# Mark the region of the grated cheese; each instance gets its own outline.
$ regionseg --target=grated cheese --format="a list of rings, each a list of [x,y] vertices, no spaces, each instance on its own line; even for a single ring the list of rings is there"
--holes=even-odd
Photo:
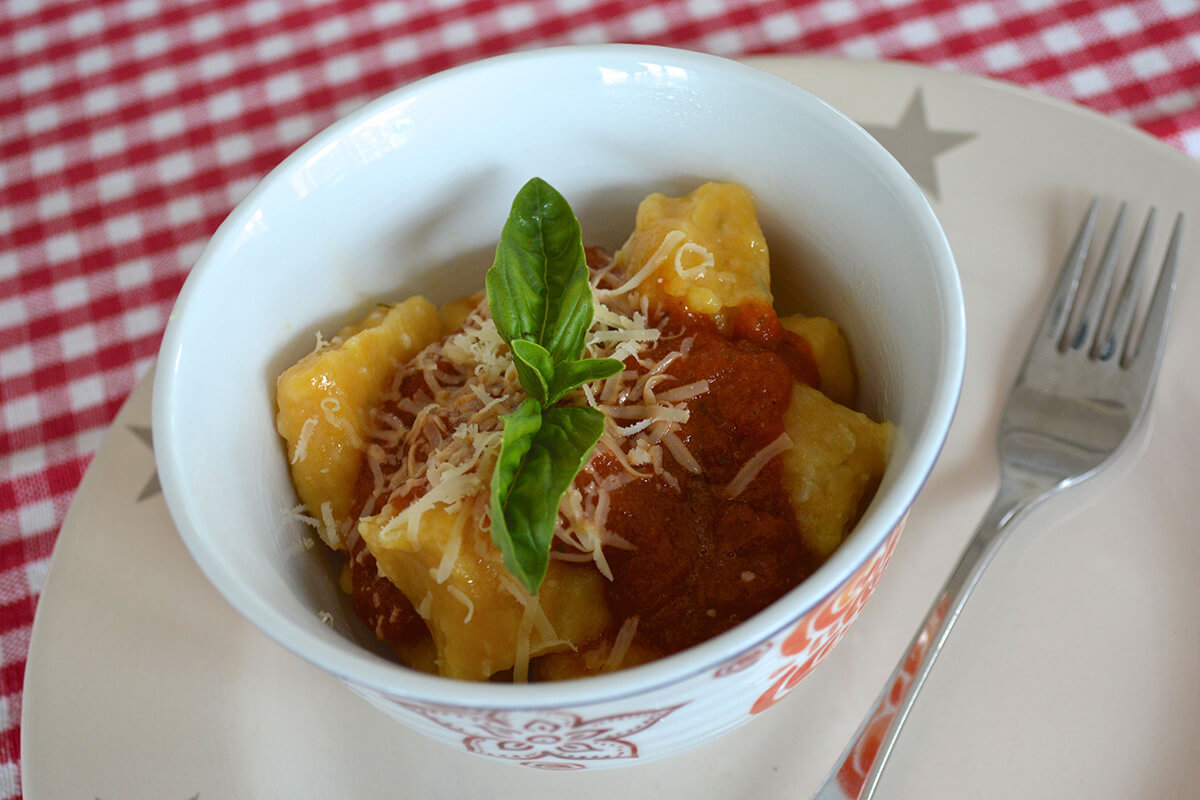
[[[667,449],[679,464],[692,474],[700,474],[702,470],[701,466],[688,449],[683,441],[673,432],[664,433],[662,440]]]
[[[615,426],[615,430],[623,436],[628,437],[640,432],[650,427],[656,420],[653,418],[648,417],[644,419],[627,426]]]
[[[619,669],[622,665],[636,633],[639,621],[639,617],[635,615],[624,621],[615,638],[613,647],[601,668],[600,672],[609,672]]]
[[[468,609],[463,621],[464,624],[469,623],[473,617],[474,611],[474,604],[470,597],[456,586],[449,585],[446,592],[460,602]]]
[[[438,584],[444,584],[449,577],[458,558],[467,514],[459,513],[455,517],[451,527],[450,537],[443,552],[441,561],[433,577]]]
[[[317,418],[315,415],[306,419],[301,428],[290,464],[294,465],[303,462],[307,455],[307,448],[318,422]]]
[[[702,380],[676,387],[666,391],[659,395],[657,399],[663,403],[674,403],[689,400],[702,395],[709,391],[709,384],[707,380]]]
[[[465,608],[465,623],[473,618],[475,606],[471,596],[450,581],[459,558],[502,560],[490,537],[490,485],[502,437],[503,417],[526,399],[510,353],[490,316],[487,302],[482,300],[456,332],[422,350],[395,373],[378,406],[370,411],[363,442],[354,435],[347,437],[364,451],[372,492],[365,508],[384,522],[377,538],[386,548],[404,539],[416,546],[424,515],[435,508],[454,517],[437,565],[429,568],[430,578]],[[614,577],[604,549],[635,549],[608,527],[614,492],[638,480],[657,479],[678,491],[681,485],[668,466],[671,459],[689,473],[698,474],[702,468],[679,434],[692,415],[687,404],[711,390],[705,379],[682,384],[671,370],[692,349],[693,337],[664,332],[668,317],[650,309],[650,299],[635,289],[663,264],[685,272],[709,269],[711,255],[687,245],[681,232],[668,233],[653,256],[630,277],[615,273],[612,259],[592,271],[595,320],[585,339],[586,357],[619,359],[627,369],[606,379],[583,385],[564,401],[596,408],[605,414],[605,427],[595,454],[563,497],[554,534],[559,543],[550,554],[557,561],[592,564],[610,581]],[[571,644],[559,639],[539,600],[502,570],[501,587],[522,606],[512,678],[519,682],[529,679],[529,659],[548,649]],[[623,663],[638,629],[636,616],[622,624],[603,669],[617,669]],[[326,423],[355,432],[337,399],[327,398],[320,407]],[[313,525],[332,547],[340,542],[330,509],[322,508],[322,520]],[[414,606],[423,619],[433,613],[434,597],[428,593]],[[747,484],[759,470],[749,463],[739,473]],[[473,525],[482,535],[470,537],[471,546],[464,548],[466,525]]]
[[[674,260],[674,269],[680,277],[689,280],[698,280],[703,278],[707,270],[715,266],[715,259],[713,253],[699,243],[689,241],[685,243],[676,250]],[[683,267],[683,257],[686,253],[699,256],[699,261],[690,267]]]
[[[328,423],[340,429],[345,433],[355,449],[362,450],[363,444],[361,436],[349,420],[337,413],[341,408],[340,401],[333,397],[326,397],[321,401],[320,406]]]
[[[532,654],[532,637],[535,630],[540,638],[542,650],[570,643],[558,638],[537,597],[528,593],[525,588],[505,574],[501,576],[501,586],[523,606],[522,617],[518,627],[513,674],[513,682],[527,682],[529,662]]]
[[[292,507],[285,507],[281,509],[281,513],[286,517],[294,521],[300,522],[315,529],[320,529],[320,522],[315,518],[304,513],[307,509],[304,503],[300,503]]]
[[[416,607],[415,609],[417,613],[422,619],[426,620],[430,619],[433,600],[432,594],[427,592],[420,603]]]
[[[339,549],[341,544],[341,536],[337,525],[334,519],[332,511],[332,501],[327,501],[322,503],[320,508],[322,524],[317,529],[323,540],[331,549]]]
[[[687,238],[684,232],[679,230],[673,230],[668,232],[656,250],[641,268],[624,283],[614,289],[599,290],[595,293],[602,297],[629,293],[634,291],[665,262],[667,258],[676,247]]]
[[[366,459],[373,485],[369,508],[378,509],[388,502],[401,509],[383,524],[379,539],[387,545],[403,535],[415,545],[424,514],[437,506],[451,512],[469,509],[477,526],[490,530],[488,491],[502,432],[502,418],[525,398],[508,350],[489,315],[486,302],[479,303],[456,333],[426,348],[398,372],[384,398],[382,409],[372,413]],[[704,380],[677,387],[668,370],[690,345],[690,338],[658,358],[647,358],[648,349],[662,341],[662,331],[650,323],[648,299],[628,291],[638,282],[629,280],[617,286],[611,260],[593,272],[596,295],[594,322],[584,344],[588,357],[619,358],[630,368],[601,382],[581,387],[576,400],[603,411],[608,417],[600,451],[612,453],[629,480],[659,476],[678,489],[678,483],[663,467],[664,451],[689,470],[697,465],[682,442],[663,438],[691,417],[685,403],[709,390]],[[591,558],[600,572],[610,579],[612,575],[602,549],[613,542],[606,529],[611,490],[591,482],[585,503],[574,486],[563,500],[555,535],[574,553]],[[457,525],[435,574],[439,584],[448,579],[461,547],[461,531]],[[678,233],[668,236],[648,266],[661,265],[682,240]],[[331,424],[338,424],[337,406],[323,408]],[[487,555],[490,543],[476,544]]]
[[[610,417],[616,419],[640,419],[663,420],[679,423],[686,423],[690,417],[690,412],[685,408],[680,408],[662,405],[616,405],[612,406],[602,406],[600,410]]]
[[[528,683],[532,631],[533,623],[533,614],[528,606],[524,610],[518,627],[513,669],[513,683]]]
[[[747,488],[764,466],[774,457],[792,448],[793,442],[785,431],[778,437],[760,450],[746,462],[726,488],[726,495],[731,498],[738,496]]]

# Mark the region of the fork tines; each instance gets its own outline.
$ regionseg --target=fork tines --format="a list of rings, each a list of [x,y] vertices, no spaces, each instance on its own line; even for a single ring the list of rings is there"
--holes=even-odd
[[[1093,279],[1088,296],[1073,326],[1069,326],[1087,254],[1096,223],[1099,201],[1094,199],[1078,230],[1052,301],[1052,313],[1047,316],[1045,334],[1058,342],[1059,351],[1085,351],[1092,360],[1109,361],[1119,354],[1121,367],[1129,367],[1137,358],[1142,340],[1160,344],[1170,310],[1183,225],[1183,214],[1177,215],[1154,291],[1140,330],[1134,335],[1134,319],[1141,293],[1156,216],[1154,208],[1149,209],[1127,273],[1119,291],[1113,286],[1125,223],[1127,204],[1122,203],[1117,213]],[[1109,306],[1114,306],[1110,314],[1105,313]]]

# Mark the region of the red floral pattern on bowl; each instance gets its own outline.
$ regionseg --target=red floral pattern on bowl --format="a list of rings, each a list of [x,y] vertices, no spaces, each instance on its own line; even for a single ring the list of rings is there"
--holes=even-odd
[[[838,590],[834,592],[796,624],[780,645],[780,655],[789,659],[772,673],[773,681],[768,689],[760,695],[751,707],[751,714],[761,713],[791,692],[830,652],[859,614],[872,593],[893,552],[903,525],[903,520],[870,559]]]
[[[576,762],[621,759],[636,759],[639,755],[638,746],[629,738],[648,728],[680,707],[676,706],[586,719],[573,712],[552,710],[524,711],[481,711],[411,703],[401,704],[428,720],[454,733],[463,735],[462,746],[469,752],[547,769],[582,769],[583,765]]]

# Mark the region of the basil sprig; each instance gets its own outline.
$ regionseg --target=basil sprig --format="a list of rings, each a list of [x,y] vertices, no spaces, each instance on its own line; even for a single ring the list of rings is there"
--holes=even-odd
[[[535,398],[526,398],[516,410],[505,416],[500,453],[492,483],[492,538],[503,554],[506,567],[532,593],[536,594],[546,574],[560,500],[589,457],[603,430],[604,415],[588,406],[543,408]]]
[[[560,500],[590,456],[603,430],[603,414],[587,406],[554,407],[567,393],[584,383],[609,377],[624,369],[619,359],[583,359],[585,338],[594,318],[593,301],[579,223],[566,200],[544,180],[534,177],[517,194],[486,279],[489,308],[501,337],[509,344],[521,385],[529,397],[504,417],[500,451],[491,486],[492,537],[511,573],[535,595],[545,577]]]

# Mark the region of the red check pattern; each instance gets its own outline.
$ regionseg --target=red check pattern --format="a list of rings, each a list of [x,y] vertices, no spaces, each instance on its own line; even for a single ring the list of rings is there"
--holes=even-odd
[[[634,40],[725,54],[817,53],[863,59],[905,59],[1012,81],[1130,122],[1195,157],[1200,157],[1200,0],[967,2],[953,4],[915,0],[798,2],[778,0],[517,0],[419,0],[365,4],[343,0],[101,0],[9,0],[0,6],[0,798],[21,797],[19,735],[23,675],[33,615],[59,528],[91,454],[126,396],[152,363],[171,304],[208,235],[255,182],[306,138],[367,100],[406,82],[466,61],[517,49],[572,43]]]

